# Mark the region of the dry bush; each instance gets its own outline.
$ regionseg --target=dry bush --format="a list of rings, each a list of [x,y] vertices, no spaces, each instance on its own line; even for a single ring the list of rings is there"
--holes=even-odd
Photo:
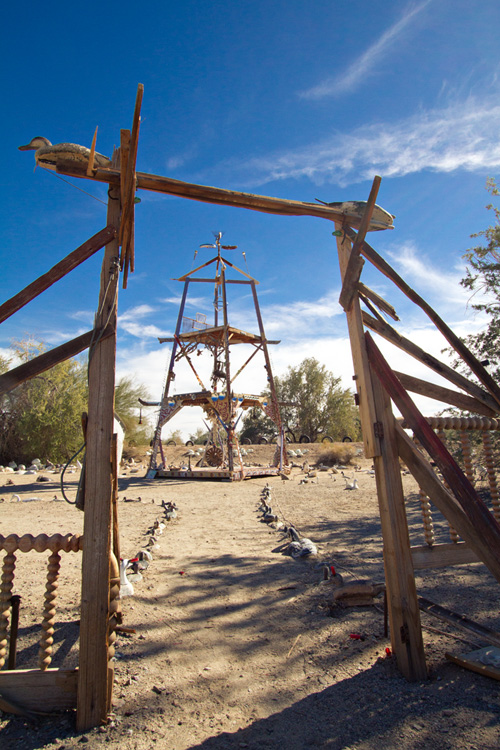
[[[333,443],[318,455],[317,462],[327,466],[342,465],[348,465],[356,454],[356,448],[349,443]]]

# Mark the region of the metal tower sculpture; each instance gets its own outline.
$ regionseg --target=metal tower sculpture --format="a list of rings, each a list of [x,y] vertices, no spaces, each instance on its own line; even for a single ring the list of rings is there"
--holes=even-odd
[[[256,291],[257,281],[221,255],[221,250],[234,250],[237,246],[221,245],[222,233],[214,233],[215,243],[201,244],[200,248],[214,248],[218,252],[212,259],[192,270],[177,280],[185,283],[175,331],[173,338],[159,338],[160,343],[172,343],[172,350],[162,399],[159,403],[141,402],[145,405],[160,406],[152,447],[148,478],[158,477],[199,479],[240,480],[246,477],[279,474],[288,464],[285,441],[267,344],[277,344],[279,341],[268,341],[265,334]],[[205,423],[210,434],[202,455],[194,467],[190,459],[185,467],[168,465],[161,439],[162,427],[185,406],[201,406],[205,414]],[[236,431],[236,427],[243,412],[250,408],[259,408],[275,423],[277,432],[277,448],[271,465],[267,467],[244,465]],[[255,334],[233,328],[229,322],[227,288],[229,284],[247,285],[251,287],[259,333]],[[263,354],[270,396],[251,395],[234,391],[233,382],[258,353]],[[213,322],[207,322],[205,314],[197,314],[194,319],[184,315],[189,286],[194,282],[213,285]],[[172,390],[176,365],[182,358],[186,360],[196,379],[200,389],[189,393],[174,394]],[[200,354],[207,349],[212,357],[212,369],[209,388],[204,384],[192,361],[191,354]],[[249,345],[253,350],[236,374],[232,376],[230,349],[235,344]],[[201,269],[215,265],[214,278],[199,278],[192,276]],[[246,278],[228,279],[226,273],[228,267]]]

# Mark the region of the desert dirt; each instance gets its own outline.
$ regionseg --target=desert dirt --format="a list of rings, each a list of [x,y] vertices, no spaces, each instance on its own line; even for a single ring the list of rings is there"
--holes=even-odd
[[[342,607],[333,600],[338,578],[324,579],[324,566],[333,566],[345,583],[360,580],[384,582],[381,538],[375,480],[358,443],[355,457],[345,473],[358,479],[359,490],[347,490],[342,475],[320,471],[314,479],[301,484],[302,470],[294,468],[290,479],[257,478],[238,483],[145,479],[146,462],[122,471],[119,481],[119,520],[122,557],[134,557],[142,547],[152,550],[153,559],[132,596],[122,599],[123,625],[136,632],[117,635],[113,711],[106,725],[81,734],[76,732],[74,711],[29,719],[0,712],[0,748],[114,748],[122,750],[267,748],[349,750],[380,750],[386,748],[484,750],[500,747],[500,683],[447,661],[446,652],[458,655],[488,644],[469,633],[421,613],[429,676],[426,681],[409,683],[398,672],[384,628],[383,596],[376,598],[371,606]],[[58,476],[44,472],[52,481],[38,484],[33,475],[0,475],[1,533],[82,533],[83,514],[62,500]],[[424,572],[416,577],[419,594],[499,631],[498,585],[482,563]],[[45,580],[45,554],[19,554],[13,591],[21,595],[17,668],[36,667]],[[57,608],[53,666],[74,667],[77,663],[81,553],[63,553]],[[318,545],[318,554],[300,560],[283,553],[288,539],[262,521],[258,508],[264,485],[271,486],[273,511]],[[411,475],[403,475],[412,543],[423,543],[417,487]],[[154,522],[163,518],[163,500],[176,502],[178,514],[148,548]],[[273,448],[254,445],[253,461],[268,464]],[[74,498],[78,473],[66,476],[66,494]],[[310,445],[307,460],[312,465],[324,446]],[[186,447],[170,448],[178,460]]]

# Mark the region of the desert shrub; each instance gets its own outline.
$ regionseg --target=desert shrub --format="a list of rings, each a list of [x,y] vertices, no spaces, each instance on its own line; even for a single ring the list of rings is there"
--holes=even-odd
[[[356,448],[348,443],[333,443],[323,450],[318,456],[317,463],[321,463],[327,466],[341,465],[345,465],[349,464],[356,454]]]

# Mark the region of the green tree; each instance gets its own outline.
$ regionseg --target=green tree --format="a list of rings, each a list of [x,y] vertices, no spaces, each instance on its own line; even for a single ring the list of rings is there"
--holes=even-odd
[[[189,440],[193,442],[193,444],[198,445],[203,445],[209,439],[210,435],[209,431],[205,430],[204,431],[202,427],[198,427],[195,432],[189,435]]]
[[[129,445],[146,445],[150,440],[151,426],[147,417],[141,416],[139,398],[146,401],[151,399],[146,387],[142,384],[136,382],[134,378],[130,376],[124,376],[118,380],[115,389],[115,412],[122,422],[124,426],[125,434],[125,438]]]
[[[238,438],[248,440],[252,443],[257,443],[262,438],[268,441],[272,440],[277,431],[276,425],[264,413],[261,408],[256,407],[247,411],[242,420],[242,428]],[[262,394],[269,396],[267,392]]]
[[[182,434],[182,430],[178,428],[179,429],[172,430],[168,433],[167,437],[162,440],[163,443],[167,443],[170,441],[174,441],[176,445],[184,445],[184,440]]]
[[[7,463],[14,459],[17,463],[29,463],[36,457],[43,461],[49,459],[54,462],[65,462],[84,444],[80,417],[87,408],[87,366],[84,358],[65,360],[47,371],[23,383],[13,390],[0,397],[0,463]],[[115,392],[115,410],[125,426],[127,441],[137,444],[149,443],[149,430],[147,425],[142,431],[137,427],[138,399],[149,397],[144,386],[136,384],[132,378],[124,377],[119,380]],[[15,363],[25,363],[47,350],[44,343],[28,338],[11,344],[11,357],[0,357],[0,372],[5,372]]]
[[[83,443],[81,424],[81,415],[87,406],[86,367],[77,359],[69,359],[20,385],[15,389],[3,395],[0,401],[0,464],[12,461],[28,463],[37,457],[43,461],[48,459],[59,462],[71,457]],[[46,350],[46,346],[31,339],[13,342],[11,347],[12,357],[8,360],[4,359],[0,365],[6,370],[13,361],[24,363]]]
[[[492,211],[494,216],[494,223],[484,230],[470,236],[474,238],[481,238],[483,242],[468,250],[463,257],[467,261],[466,276],[461,282],[462,286],[472,292],[472,297],[477,299],[472,304],[473,309],[487,314],[489,319],[486,328],[477,334],[467,337],[466,343],[480,360],[488,359],[490,367],[490,372],[498,382],[500,375],[500,209],[491,203],[486,206],[487,210]],[[487,190],[495,199],[500,193],[494,179],[488,178],[487,183]]]
[[[358,411],[351,391],[341,387],[341,379],[337,378],[314,358],[306,358],[295,368],[289,367],[286,376],[275,378],[275,386],[283,424],[290,437],[298,441],[303,434],[314,442],[328,435],[334,440],[342,440],[346,435],[356,441],[359,437],[359,424]],[[245,431],[253,429],[260,430],[260,434],[267,436],[277,431],[271,421],[258,415],[251,414],[244,419],[242,437],[256,438]]]

